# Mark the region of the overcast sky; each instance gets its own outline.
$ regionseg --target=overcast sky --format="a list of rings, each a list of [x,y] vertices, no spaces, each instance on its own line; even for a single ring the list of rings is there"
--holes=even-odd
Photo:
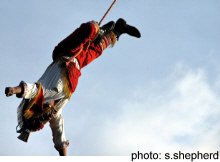
[[[102,24],[123,17],[129,23],[138,27],[142,35],[141,40],[123,34],[113,48],[106,49],[101,57],[82,70],[82,74],[76,91],[63,111],[66,135],[70,142],[69,155],[127,155],[138,150],[159,152],[163,151],[198,150],[209,152],[219,150],[220,142],[220,64],[220,0],[214,0],[119,0],[113,8]],[[0,0],[0,47],[1,51],[0,68],[1,75],[0,82],[0,105],[1,111],[0,126],[1,132],[0,137],[0,155],[58,155],[53,146],[51,131],[48,123],[42,131],[32,133],[27,144],[17,139],[18,134],[14,131],[17,124],[16,109],[21,100],[14,97],[6,98],[4,92],[5,86],[15,86],[22,80],[32,83],[38,80],[52,60],[51,54],[55,46],[82,23],[92,20],[99,21],[112,1],[108,0],[100,2],[95,0],[46,0]]]

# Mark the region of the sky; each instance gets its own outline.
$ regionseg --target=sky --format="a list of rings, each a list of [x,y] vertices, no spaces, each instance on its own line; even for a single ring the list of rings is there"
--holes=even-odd
[[[142,37],[139,39],[123,34],[113,48],[109,48],[104,51],[102,56],[83,69],[77,89],[63,111],[66,136],[70,142],[69,155],[128,155],[139,150],[143,152],[162,152],[194,151],[215,152],[220,149],[220,67],[219,63],[220,59],[220,0],[184,0],[180,1],[172,0],[118,0],[103,22],[103,24],[122,17],[130,24],[134,25],[140,30]],[[47,124],[43,130],[31,134],[27,144],[17,139],[16,127],[17,123],[16,111],[21,99],[17,99],[15,96],[7,98],[4,94],[5,86],[17,86],[21,80],[31,83],[38,80],[52,60],[52,51],[58,43],[83,23],[92,20],[99,21],[108,8],[112,1],[108,0],[100,2],[93,0],[46,0],[19,0],[0,0],[0,47],[1,51],[0,68],[0,105],[1,111],[0,126],[1,132],[0,137],[0,155],[15,156],[15,155],[56,156],[57,152],[53,146],[51,130]]]

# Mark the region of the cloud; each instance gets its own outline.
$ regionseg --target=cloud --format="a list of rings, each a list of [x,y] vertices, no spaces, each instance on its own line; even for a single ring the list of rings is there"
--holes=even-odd
[[[102,131],[98,134],[103,143],[101,150],[101,153],[105,155],[127,155],[132,152],[140,150],[149,151],[174,151],[185,150],[216,151],[219,146],[220,121],[219,117],[220,113],[220,97],[215,88],[215,85],[211,85],[204,69],[191,69],[179,63],[176,67],[173,73],[165,80],[149,83],[136,89],[132,94],[128,95],[121,101],[118,113],[112,118],[103,123]]]

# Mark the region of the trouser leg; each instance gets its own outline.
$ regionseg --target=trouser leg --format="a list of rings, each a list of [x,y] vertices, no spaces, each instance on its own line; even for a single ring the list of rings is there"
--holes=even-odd
[[[141,35],[138,29],[134,26],[129,25],[124,19],[121,18],[117,20],[116,23],[113,21],[111,21],[101,27],[100,28],[99,33],[97,37],[93,42],[90,49],[93,50],[95,49],[99,54],[109,46],[113,46],[115,44],[116,40],[119,40],[119,37],[123,34],[127,34],[134,37],[139,38],[141,37]]]
[[[58,150],[60,156],[67,156],[68,152],[68,149],[67,148],[63,148],[60,150]]]
[[[134,37],[139,38],[141,37],[141,34],[138,29],[134,26],[129,25],[124,19],[121,18],[117,20],[116,23],[113,21],[111,21],[101,27],[100,28],[99,33],[97,37],[94,41],[95,44],[102,42],[107,38],[108,39],[107,44],[105,40],[105,49],[109,44],[113,45],[115,43],[116,39],[114,37],[118,38],[117,39],[117,41],[122,34],[127,34]],[[112,39],[109,39],[110,38]]]
[[[64,124],[64,120],[62,114],[62,108],[64,107],[68,100],[66,99],[62,100],[64,101],[59,101],[62,103],[58,103],[60,107],[58,108],[59,110],[55,116],[49,121],[51,130],[52,130],[53,141],[55,149],[59,152],[59,155],[64,156],[68,155],[67,154],[67,148],[69,144],[69,142],[66,138],[65,135]]]
[[[72,33],[58,44],[55,48],[53,52],[53,60],[55,60],[63,56],[69,56],[74,57],[78,51],[80,51],[82,47],[85,48],[85,46],[89,44],[89,42],[93,41],[96,37],[99,30],[99,26],[96,22],[92,21],[86,23],[84,23]]]

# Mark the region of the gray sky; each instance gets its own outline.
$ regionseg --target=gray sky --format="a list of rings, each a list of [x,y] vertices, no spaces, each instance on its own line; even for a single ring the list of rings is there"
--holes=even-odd
[[[129,23],[138,27],[142,35],[141,40],[123,35],[113,48],[108,48],[101,57],[82,70],[82,74],[76,91],[63,111],[66,135],[70,142],[69,155],[126,155],[139,150],[157,152],[187,150],[215,151],[219,149],[220,142],[219,138],[220,130],[220,67],[219,63],[220,59],[220,1],[216,0],[137,0],[119,0],[102,24],[123,17]],[[16,117],[16,110],[20,100],[15,97],[5,98],[4,93],[5,86],[15,86],[22,80],[29,82],[36,82],[52,60],[51,55],[53,48],[83,22],[94,20],[99,21],[112,1],[108,0],[101,3],[94,0],[67,0],[63,1],[59,0],[19,0],[0,0],[0,47],[1,51],[0,68],[1,75],[0,82],[0,102],[1,112],[0,125],[1,131],[0,146],[0,155],[58,155],[53,146],[51,132],[48,125],[41,131],[31,134],[29,142],[25,143],[17,139],[15,128],[17,124]]]

